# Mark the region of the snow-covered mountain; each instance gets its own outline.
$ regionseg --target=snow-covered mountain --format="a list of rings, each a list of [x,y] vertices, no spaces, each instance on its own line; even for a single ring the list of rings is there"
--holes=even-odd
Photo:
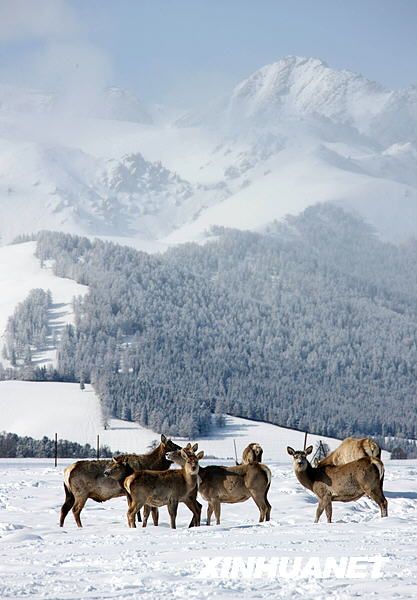
[[[336,202],[363,215],[385,237],[396,241],[417,233],[417,89],[390,90],[357,74],[333,69],[318,59],[289,57],[260,69],[236,86],[228,97],[168,124],[165,117],[152,121],[151,112],[133,94],[111,87],[84,116],[62,113],[56,96],[4,86],[0,89],[0,234],[4,243],[21,233],[50,228],[92,235],[101,235],[175,243],[202,238],[211,224],[258,230],[289,213],[294,214],[317,202]]]
[[[0,233],[5,243],[24,232],[30,233],[46,228],[87,235],[140,237],[149,240],[168,234],[174,225],[181,225],[194,205],[207,196],[218,198],[211,187],[193,185],[165,167],[159,162],[146,161],[140,153],[128,154],[116,159],[97,158],[78,149],[32,143],[10,142],[0,145],[0,194],[2,192]]]
[[[349,127],[383,144],[408,141],[417,137],[417,87],[396,91],[390,90],[353,72],[345,70],[339,71],[330,68],[320,59],[290,56],[275,63],[264,66],[236,86],[230,95],[205,112],[199,115],[189,115],[182,120],[183,124],[223,125],[235,131],[250,126],[269,130],[280,125],[280,121],[288,118],[326,120]]]

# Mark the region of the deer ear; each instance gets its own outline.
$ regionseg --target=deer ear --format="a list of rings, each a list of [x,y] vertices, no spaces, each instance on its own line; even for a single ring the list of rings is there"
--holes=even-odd
[[[161,441],[164,445],[165,444],[167,443],[167,439],[165,435],[163,434],[161,434]]]
[[[201,460],[204,456],[204,451],[200,451],[196,456],[197,460]]]
[[[198,447],[198,443],[196,443],[191,447],[193,448],[191,448],[194,453],[197,451]]]
[[[287,451],[289,455],[294,455],[295,451],[292,447],[287,446]]]
[[[191,449],[191,444],[189,441],[185,447],[185,449]]]
[[[181,449],[180,453],[182,458],[186,460],[187,460],[188,456],[186,452],[185,453],[184,449]]]
[[[306,448],[305,453],[307,455],[311,454],[313,450],[313,446],[311,444],[310,446]]]
[[[116,457],[114,457],[113,456],[112,461],[117,464],[118,462]]]

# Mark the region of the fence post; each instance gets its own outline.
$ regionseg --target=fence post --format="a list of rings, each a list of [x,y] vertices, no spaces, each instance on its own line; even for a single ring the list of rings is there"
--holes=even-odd
[[[54,446],[54,466],[57,467],[57,456],[58,446],[57,437],[57,433],[55,433]]]
[[[97,434],[97,439],[96,456],[98,460],[100,456],[99,443],[99,434]]]
[[[308,432],[305,432],[304,441],[304,450],[306,449],[307,441]]]

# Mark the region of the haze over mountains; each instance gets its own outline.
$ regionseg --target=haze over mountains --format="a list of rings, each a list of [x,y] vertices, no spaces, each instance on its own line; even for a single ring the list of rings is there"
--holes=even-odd
[[[261,231],[269,222],[319,202],[335,202],[362,215],[384,238],[397,241],[417,234],[417,88],[392,91],[349,71],[335,71],[316,58],[286,57],[253,73],[221,101],[210,101],[199,111],[172,118],[170,112],[146,106],[131,92],[109,87],[85,104],[76,101],[76,89],[69,99],[38,91],[0,87],[0,243],[8,243],[19,234],[48,229],[84,234],[126,238],[127,242],[153,241],[164,244],[201,239],[213,224]]]

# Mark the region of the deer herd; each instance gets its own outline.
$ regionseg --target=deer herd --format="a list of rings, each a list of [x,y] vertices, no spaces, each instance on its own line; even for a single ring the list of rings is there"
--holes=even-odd
[[[159,521],[159,507],[167,506],[171,528],[175,529],[178,505],[183,502],[193,515],[189,527],[200,526],[202,505],[197,499],[198,493],[207,503],[206,525],[210,525],[214,512],[216,523],[220,525],[221,505],[239,503],[252,498],[259,511],[259,522],[270,521],[271,506],[268,500],[268,493],[271,483],[271,471],[262,461],[263,448],[257,443],[249,444],[243,452],[242,463],[235,466],[199,465],[205,453],[198,450],[198,444],[188,443],[183,449],[162,434],[159,445],[147,454],[123,454],[111,459],[78,461],[66,468],[64,472],[65,501],[61,508],[60,527],[64,525],[65,518],[71,509],[78,527],[82,527],[80,514],[88,498],[98,502],[103,502],[115,497],[126,496],[128,505],[127,518],[129,527],[136,527],[136,522],[142,520],[142,526],[146,527],[150,513],[155,526]],[[313,467],[307,458],[313,451],[312,445],[300,451],[287,446],[287,452],[293,459],[294,473],[301,485],[314,493],[318,500],[315,523],[319,521],[324,510],[330,523],[332,515],[332,501],[353,502],[366,495],[378,504],[382,517],[387,516],[387,501],[383,493],[384,466],[381,460],[381,449],[375,441],[369,438],[358,439],[347,438],[332,452]],[[181,468],[169,469],[173,463]]]

